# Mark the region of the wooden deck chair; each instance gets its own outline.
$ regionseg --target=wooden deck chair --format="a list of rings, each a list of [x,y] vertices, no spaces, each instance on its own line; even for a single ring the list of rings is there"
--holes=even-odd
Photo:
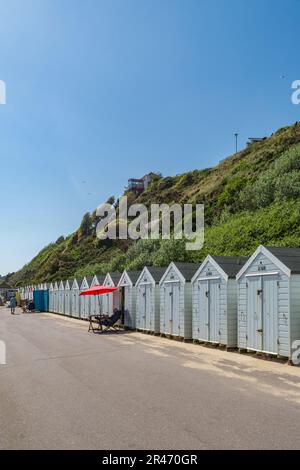
[[[109,316],[103,315],[90,316],[89,319],[90,323],[89,324],[89,329],[88,331],[92,330],[93,332],[97,331],[101,332],[105,332],[111,329],[117,332],[118,331],[115,326],[116,324],[120,319],[122,315],[122,310],[115,310],[113,314],[114,315]],[[95,329],[93,323],[97,323],[98,326]]]

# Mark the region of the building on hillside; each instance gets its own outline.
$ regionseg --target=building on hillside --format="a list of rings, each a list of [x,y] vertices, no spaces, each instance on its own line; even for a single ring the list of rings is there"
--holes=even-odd
[[[266,137],[261,138],[253,137],[249,137],[248,140],[247,145],[248,147],[252,145],[253,144],[265,141],[268,138]]]
[[[141,177],[143,178],[131,178],[128,180],[128,184],[126,188],[124,189],[127,191],[131,191],[135,192],[140,193],[147,189],[151,182],[154,177],[157,176],[155,173],[151,172]]]

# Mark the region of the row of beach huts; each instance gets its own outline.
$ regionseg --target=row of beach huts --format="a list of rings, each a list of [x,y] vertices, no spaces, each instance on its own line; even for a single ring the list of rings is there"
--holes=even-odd
[[[300,248],[275,248],[260,246],[250,258],[209,256],[200,264],[182,263],[173,262],[166,268],[146,267],[141,271],[129,271],[63,281],[20,288],[21,299],[32,299],[35,291],[48,293],[49,304],[45,310],[55,313],[83,319],[100,313],[111,315],[115,308],[123,310],[122,323],[124,327],[179,338],[223,345],[229,349],[236,348],[243,350],[257,351],[284,357],[291,358],[295,342],[300,340]],[[92,297],[78,295],[84,290],[95,285],[115,286],[119,288],[115,293]]]

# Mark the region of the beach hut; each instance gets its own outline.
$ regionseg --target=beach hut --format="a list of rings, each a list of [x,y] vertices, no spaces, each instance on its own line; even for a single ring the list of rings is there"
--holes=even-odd
[[[160,282],[160,333],[185,339],[192,339],[192,288],[191,281],[196,272],[199,267],[199,264],[176,262],[172,262],[166,270]]]
[[[44,297],[44,311],[47,312],[49,311],[49,289],[50,285],[48,283],[44,283],[43,291]]]
[[[90,303],[91,297],[89,296],[81,296],[80,299],[80,318],[84,319],[88,319],[90,314]],[[81,283],[80,288],[80,292],[82,292],[90,287],[93,277],[84,277]]]
[[[65,285],[64,281],[60,281],[58,289],[58,313],[60,314],[64,314],[65,306]]]
[[[102,296],[91,296],[90,299],[90,314],[93,315],[98,315],[102,313]],[[103,285],[103,284],[105,280],[105,275],[99,274],[100,275],[95,275],[92,280],[90,288],[99,285]]]
[[[30,285],[32,286],[29,286],[28,293],[28,299],[29,301],[33,301],[33,296],[34,286]]]
[[[124,313],[123,324],[125,328],[134,329],[136,328],[136,283],[142,271],[129,271],[125,270],[122,274],[118,283],[119,290],[120,308]]]
[[[49,288],[49,312],[53,312],[54,306],[54,287],[53,283],[50,283]]]
[[[30,300],[30,296],[31,288],[30,286],[26,286],[26,291],[25,296],[26,294],[26,300],[28,301]]]
[[[53,312],[55,313],[59,313],[59,286],[57,282],[55,282],[53,286]]]
[[[159,283],[167,268],[155,267],[144,267],[136,283],[136,328],[143,331],[159,333],[160,329],[160,290]]]
[[[300,248],[277,248],[260,246],[244,265],[237,275],[238,289],[238,348],[252,350],[290,358],[297,346],[294,342],[299,341],[300,337]]]
[[[68,316],[72,315],[71,314],[71,289],[72,281],[68,280],[65,282],[64,291],[64,314]]]
[[[71,316],[77,318],[81,317],[80,316],[80,296],[79,298],[80,291],[80,287],[82,283],[82,279],[74,279],[72,284],[71,291]]]
[[[192,280],[193,331],[193,339],[208,342],[225,345],[229,348],[233,348],[237,346],[237,289],[236,276],[248,258],[236,257],[213,256],[209,255],[205,259],[197,271]]]
[[[108,315],[112,315],[115,308],[119,309],[120,307],[120,298],[119,291],[115,291],[117,292],[102,295],[102,308],[103,314]],[[111,287],[117,287],[121,276],[121,273],[108,273],[105,278],[103,285]]]
[[[21,302],[25,300],[26,300],[26,289],[23,285],[23,287],[20,287],[19,290]],[[1,292],[0,294],[1,296]]]
[[[26,301],[27,299],[27,286],[23,286],[22,288],[21,295],[21,299],[22,301]]]

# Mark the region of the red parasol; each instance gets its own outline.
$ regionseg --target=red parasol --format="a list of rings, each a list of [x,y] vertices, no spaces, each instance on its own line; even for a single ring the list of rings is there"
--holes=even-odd
[[[80,296],[99,295],[101,295],[109,293],[113,293],[119,289],[117,287],[113,287],[100,285],[96,285],[80,293]]]

